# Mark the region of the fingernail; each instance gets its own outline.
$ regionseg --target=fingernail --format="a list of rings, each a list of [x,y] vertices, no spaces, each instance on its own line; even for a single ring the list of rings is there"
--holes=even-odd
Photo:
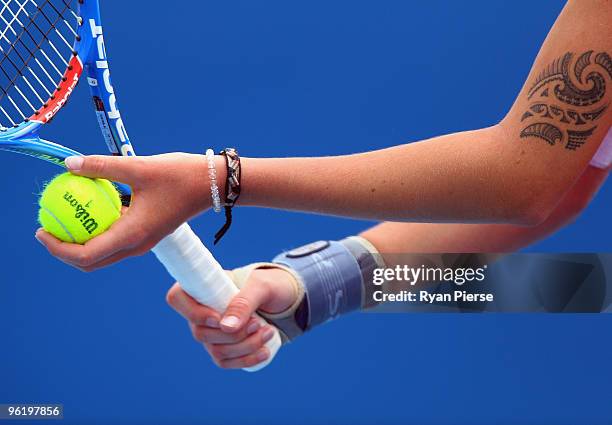
[[[64,162],[67,168],[72,171],[77,171],[81,170],[84,160],[84,158],[79,156],[73,156],[66,158]]]
[[[253,321],[247,328],[247,334],[250,334],[248,335],[255,333],[259,328],[260,330],[261,324],[258,322],[260,321]]]
[[[216,318],[210,317],[208,318],[207,318],[205,322],[206,326],[213,328],[219,328],[219,322]]]
[[[273,328],[271,327],[269,327],[263,332],[262,337],[262,341],[265,343],[272,339],[275,334],[275,332]]]
[[[261,362],[261,361],[265,361],[269,356],[269,351],[268,349],[264,347],[265,348],[260,349],[256,355],[256,359]]]
[[[222,319],[221,324],[222,325],[231,328],[237,328],[240,322],[239,318],[235,316],[227,316]]]
[[[39,240],[38,234],[35,234],[34,236],[37,241],[42,244],[44,243],[42,242],[40,238]]]

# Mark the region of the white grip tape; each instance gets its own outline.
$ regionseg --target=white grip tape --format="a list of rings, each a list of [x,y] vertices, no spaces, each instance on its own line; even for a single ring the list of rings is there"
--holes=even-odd
[[[192,229],[185,223],[178,228],[175,232],[165,238],[152,250],[159,260],[166,268],[169,273],[179,282],[183,290],[200,303],[221,312],[225,311],[229,303],[239,290]],[[268,365],[273,359],[282,344],[278,330],[275,335],[266,345],[271,354],[269,359],[253,367],[243,369],[247,371],[257,371]]]

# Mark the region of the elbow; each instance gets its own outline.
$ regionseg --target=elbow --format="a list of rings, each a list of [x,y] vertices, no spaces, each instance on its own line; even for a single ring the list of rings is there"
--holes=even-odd
[[[553,210],[544,207],[537,204],[535,204],[519,211],[519,213],[516,218],[517,224],[524,226],[531,227],[535,227],[540,225],[546,221],[550,216]]]
[[[594,192],[587,190],[573,190],[564,197],[552,213],[549,219],[567,225],[575,221],[589,206],[593,198]]]
[[[521,190],[515,193],[506,207],[514,211],[515,224],[531,227],[539,226],[551,219],[556,220],[563,216],[566,221],[572,220],[579,216],[587,207],[592,199],[593,191],[583,188],[579,190],[571,190],[575,183],[573,179],[561,175],[554,178],[530,175],[527,179],[524,175],[521,180],[527,182]]]
[[[513,212],[511,214],[511,219],[515,224],[530,227],[538,226],[546,222],[553,213],[561,198],[561,194],[557,196],[548,192],[531,191],[528,195],[515,200],[511,203],[510,208]]]
[[[535,202],[530,205],[526,205],[520,212],[517,217],[517,224],[524,226],[531,227],[540,226],[544,224],[556,223],[556,226],[567,225],[573,222],[580,216],[590,203],[592,197],[579,195],[580,196],[566,196],[560,202],[553,204],[539,203]]]

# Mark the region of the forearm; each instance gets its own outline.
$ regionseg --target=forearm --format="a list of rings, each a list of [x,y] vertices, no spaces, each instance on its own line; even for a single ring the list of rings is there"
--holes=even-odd
[[[505,133],[497,126],[489,128],[447,135],[425,141],[367,153],[338,157],[270,159],[245,159],[243,163],[243,193],[240,204],[381,220],[414,221],[511,222],[521,223],[529,220],[529,212],[540,199],[530,189],[529,185],[517,186],[516,181],[535,181],[544,177],[533,164],[535,156],[523,157],[520,144],[508,143]]]
[[[575,219],[593,198],[608,176],[609,170],[604,170],[589,166],[546,221],[537,226],[530,227],[507,225],[473,224],[439,224],[395,223],[389,222],[378,225],[362,233],[381,253],[392,254],[386,259],[392,263],[395,254],[406,253],[498,253],[512,252],[532,244],[552,234]]]

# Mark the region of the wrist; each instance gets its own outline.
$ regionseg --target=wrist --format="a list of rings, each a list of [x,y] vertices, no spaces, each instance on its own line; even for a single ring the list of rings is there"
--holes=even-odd
[[[262,186],[261,178],[264,178],[258,170],[260,169],[259,164],[261,160],[256,158],[241,157],[242,171],[242,192],[237,204],[244,206],[263,206],[258,203],[258,188]],[[264,195],[263,194],[265,200],[265,193]]]
[[[213,201],[214,197],[213,190],[216,189],[221,208],[225,202],[225,191],[227,180],[227,171],[224,158],[220,155],[215,155],[210,159],[205,155],[201,155],[204,161],[202,165],[204,172],[204,176],[200,181],[202,182],[201,187],[202,193],[200,197],[202,201],[203,210],[207,210],[213,207]],[[214,177],[215,181],[213,182],[211,177]]]
[[[285,311],[295,304],[299,295],[298,284],[290,273],[280,268],[264,268],[253,270],[251,278],[255,280],[257,284],[264,285],[270,293],[269,301],[261,305],[259,309],[264,312],[270,314],[277,314]]]
[[[227,172],[226,161],[224,157],[220,155],[214,155],[214,161],[216,172],[216,179],[219,192],[220,201],[222,206],[226,203],[225,195],[226,197]],[[210,179],[208,183],[208,191],[209,199],[212,204],[212,198],[210,186]]]
[[[206,155],[195,155],[189,154],[191,161],[185,161],[184,164],[187,175],[185,181],[189,183],[183,189],[187,191],[190,199],[195,199],[195,204],[196,214],[206,211],[213,206],[212,183],[209,172],[209,163]],[[225,201],[226,170],[223,157],[215,154],[213,162],[215,168],[216,184],[218,188],[221,204]]]

